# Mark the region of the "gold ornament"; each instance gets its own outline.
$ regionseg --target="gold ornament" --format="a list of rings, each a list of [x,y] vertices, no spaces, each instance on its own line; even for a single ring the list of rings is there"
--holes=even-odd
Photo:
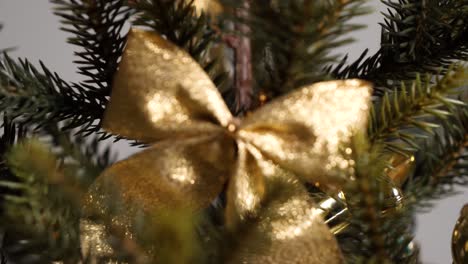
[[[453,260],[455,264],[461,264],[468,263],[468,204],[466,204],[461,211],[461,214],[455,226],[452,238],[452,252]]]
[[[396,186],[402,186],[409,176],[413,171],[415,167],[415,157],[413,156],[409,157],[409,158],[402,155],[394,154],[390,159],[390,163],[392,167],[391,169],[387,169],[386,173]]]
[[[321,211],[319,211],[326,223],[329,227],[331,232],[335,235],[339,234],[343,231],[350,225],[348,220],[350,216],[349,210],[347,206],[345,196],[343,192],[341,192],[335,197],[330,197],[319,202],[318,203],[317,208]]]
[[[351,216],[350,211],[347,205],[345,194],[340,191],[336,197],[330,197],[319,202],[317,206],[319,214],[322,216],[326,223],[329,227],[331,232],[335,235],[341,234],[349,225],[349,219]],[[385,207],[381,209],[383,214],[391,213],[395,210],[399,210],[403,205],[403,195],[401,190],[396,187],[392,187],[386,195],[385,198]]]
[[[229,229],[233,230],[248,217],[258,216],[262,201],[270,194],[269,183],[275,178],[279,167],[296,180],[318,183],[339,190],[344,180],[336,172],[347,168],[354,162],[343,156],[340,147],[347,144],[354,132],[365,128],[371,93],[371,85],[365,81],[353,80],[323,82],[301,88],[296,91],[272,101],[241,120],[232,116],[216,88],[206,73],[188,54],[160,36],[153,33],[133,29],[129,34],[127,45],[115,78],[111,98],[104,117],[103,126],[107,131],[148,143],[154,143],[151,147],[106,169],[92,186],[87,199],[88,209],[105,214],[112,211],[106,202],[118,193],[125,210],[115,216],[115,222],[129,225],[139,209],[146,212],[177,207],[190,207],[195,210],[206,207],[222,190],[228,181],[226,220]],[[338,252],[336,242],[324,223],[320,215],[297,209],[294,213],[295,219],[301,219],[313,226],[309,229],[321,232],[299,232],[304,242],[322,246],[310,249],[306,254],[317,254],[324,249]],[[337,254],[332,257],[338,261],[329,263],[337,263],[342,258]],[[283,227],[289,223],[285,217]]]
[[[400,209],[403,205],[403,194],[400,188],[412,172],[415,166],[415,160],[414,155],[408,158],[401,155],[394,155],[388,160],[392,167],[387,169],[386,170],[386,174],[394,186],[390,188],[385,197],[385,206],[382,213],[389,213]],[[320,210],[325,222],[330,228],[331,232],[335,235],[342,233],[349,225],[349,219],[351,216],[346,201],[345,194],[341,191],[334,197],[330,197],[317,202],[317,206]],[[316,182],[315,186],[320,189],[320,184]]]

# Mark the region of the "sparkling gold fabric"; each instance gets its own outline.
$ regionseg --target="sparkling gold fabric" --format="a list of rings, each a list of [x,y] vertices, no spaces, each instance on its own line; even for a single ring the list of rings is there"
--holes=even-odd
[[[330,264],[343,263],[343,259],[335,240],[329,228],[323,221],[321,216],[322,210],[317,208],[310,198],[307,192],[294,175],[284,170],[270,161],[264,160],[259,162],[259,167],[270,173],[267,177],[266,186],[270,189],[270,193],[266,194],[265,201],[262,205],[262,213],[255,220],[255,224],[244,224],[244,231],[239,238],[239,248],[233,248],[231,252],[234,252],[227,263],[232,264],[242,263],[249,264],[277,264],[281,263],[316,264]]]
[[[454,229],[452,239],[452,252],[453,260],[455,264],[461,264],[468,263],[468,203],[462,209],[460,217],[457,222]]]
[[[229,228],[234,229],[248,217],[258,215],[260,206],[269,193],[268,184],[279,167],[294,177],[294,181],[302,180],[340,188],[340,178],[333,173],[337,168],[346,168],[353,162],[344,157],[339,149],[347,144],[354,131],[364,129],[370,100],[370,83],[358,80],[332,81],[307,86],[269,103],[242,120],[233,117],[209,77],[190,56],[162,37],[153,33],[133,29],[129,34],[126,48],[115,79],[110,102],[106,110],[103,123],[104,128],[110,132],[152,144],[150,148],[112,166],[103,173],[92,186],[87,202],[101,213],[109,213],[107,200],[117,193],[124,204],[136,205],[144,211],[181,206],[188,206],[197,209],[207,206],[221,191],[224,185],[228,183],[226,220]],[[298,224],[288,223],[296,227],[303,219],[308,225],[303,230],[321,230],[316,236],[298,239],[303,245],[322,244],[322,248],[338,251],[330,232],[325,236],[323,220],[304,196],[296,196],[291,200],[277,206],[281,213],[275,221],[264,220],[266,225],[272,225],[276,221],[283,223],[287,218],[296,219]],[[134,210],[125,210],[117,218],[125,222],[135,214]],[[283,241],[296,240],[291,237],[283,239],[275,238]],[[320,263],[307,261],[293,263]],[[287,229],[285,224],[277,224]],[[257,263],[274,263],[266,261]]]
[[[241,138],[255,146],[269,158],[285,168],[295,173],[305,181],[314,182],[320,182],[322,186],[338,184],[339,178],[332,177],[331,173],[336,169],[344,169],[350,166],[350,161],[340,154],[339,147],[345,145],[356,129],[363,129],[366,125],[370,94],[370,84],[359,80],[325,82],[305,87],[267,104],[246,118],[243,122],[239,134]]]
[[[217,15],[222,12],[223,8],[221,4],[220,4],[218,0],[194,0],[193,3],[194,6],[198,12],[204,12],[213,15]],[[187,0],[188,3],[189,0]]]
[[[147,142],[154,142],[168,138],[195,137],[201,134],[206,135],[223,132],[222,128],[227,126],[231,118],[231,114],[222,99],[217,89],[203,70],[189,55],[161,37],[149,32],[133,30],[129,33],[127,46],[114,81],[111,99],[106,109],[103,125],[106,130],[131,138]]]
[[[206,137],[200,137],[161,142],[127,159],[112,166],[103,173],[92,187],[91,191],[93,203],[103,207],[107,204],[106,189],[111,187],[113,192],[121,194],[120,198],[127,204],[136,204],[145,211],[160,209],[173,208],[179,206],[188,206],[194,209],[201,209],[211,202],[222,190],[223,186],[227,179],[234,163],[234,146],[231,141],[222,139],[223,135],[215,135]]]
[[[105,227],[101,224],[96,223],[90,220],[82,219],[80,222],[81,240],[82,252],[83,256],[101,256],[110,255],[114,252],[112,248],[107,242]]]

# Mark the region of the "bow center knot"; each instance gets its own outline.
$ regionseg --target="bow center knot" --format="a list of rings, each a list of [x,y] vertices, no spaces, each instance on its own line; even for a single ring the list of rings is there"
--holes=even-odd
[[[235,117],[230,120],[226,127],[226,128],[229,133],[234,134],[238,131],[240,127],[241,122],[242,121],[238,118]]]

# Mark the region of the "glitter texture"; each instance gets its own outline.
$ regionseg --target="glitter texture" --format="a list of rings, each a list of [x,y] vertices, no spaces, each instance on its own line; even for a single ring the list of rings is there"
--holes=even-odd
[[[111,255],[113,251],[109,244],[103,242],[107,240],[106,239],[105,234],[106,234],[104,226],[87,220],[80,220],[81,238],[81,243],[84,256],[91,255]],[[101,241],[95,245],[93,242],[96,241]]]
[[[108,168],[92,186],[87,199],[88,207],[103,214],[111,212],[106,201],[113,200],[116,193],[126,209],[114,217],[129,227],[137,211],[150,212],[161,208],[190,207],[196,210],[206,207],[222,190],[228,182],[226,221],[228,228],[233,230],[248,217],[260,215],[265,197],[270,195],[270,183],[279,181],[286,186],[303,181],[340,188],[340,180],[332,174],[333,170],[346,168],[355,162],[344,157],[340,151],[341,147],[350,148],[347,144],[355,131],[365,129],[371,93],[370,84],[361,80],[330,81],[310,85],[272,101],[241,120],[232,116],[212,81],[197,63],[186,53],[160,36],[153,33],[133,29],[128,36],[128,41],[115,79],[110,102],[106,110],[103,123],[104,128],[110,132],[154,145],[137,154]],[[262,218],[257,231],[268,235],[269,240],[265,255],[259,252],[255,260],[244,262],[240,253],[241,263],[283,263],[287,254],[293,254],[292,263],[342,263],[336,240],[324,223],[321,215],[304,192],[275,203],[266,209],[272,217]]]

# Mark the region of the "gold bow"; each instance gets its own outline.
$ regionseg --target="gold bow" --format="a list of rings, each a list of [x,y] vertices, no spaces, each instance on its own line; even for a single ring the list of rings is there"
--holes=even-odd
[[[232,116],[214,84],[200,66],[186,53],[159,35],[144,31],[132,29],[115,79],[111,98],[104,117],[103,125],[106,130],[126,137],[154,144],[150,147],[108,168],[95,182],[90,192],[89,201],[105,213],[107,209],[105,201],[110,195],[107,185],[112,184],[112,193],[119,193],[125,204],[135,204],[145,211],[186,206],[196,209],[204,208],[220,194],[227,182],[226,224],[230,229],[234,228],[247,217],[257,216],[262,203],[269,192],[269,183],[280,180],[286,185],[297,185],[298,181],[315,183],[340,188],[340,177],[332,172],[352,167],[352,161],[343,156],[340,147],[345,146],[354,132],[365,128],[371,93],[370,83],[359,80],[331,81],[307,86],[271,102],[241,120]],[[279,212],[264,224],[271,234],[271,241],[283,241],[271,244],[271,252],[280,253],[274,246],[294,241],[304,246],[301,263],[339,263],[341,259],[335,240],[304,191],[298,193],[275,207]],[[310,254],[312,244],[328,250]],[[304,254],[314,255],[304,259]],[[124,212],[129,215],[135,212]]]

